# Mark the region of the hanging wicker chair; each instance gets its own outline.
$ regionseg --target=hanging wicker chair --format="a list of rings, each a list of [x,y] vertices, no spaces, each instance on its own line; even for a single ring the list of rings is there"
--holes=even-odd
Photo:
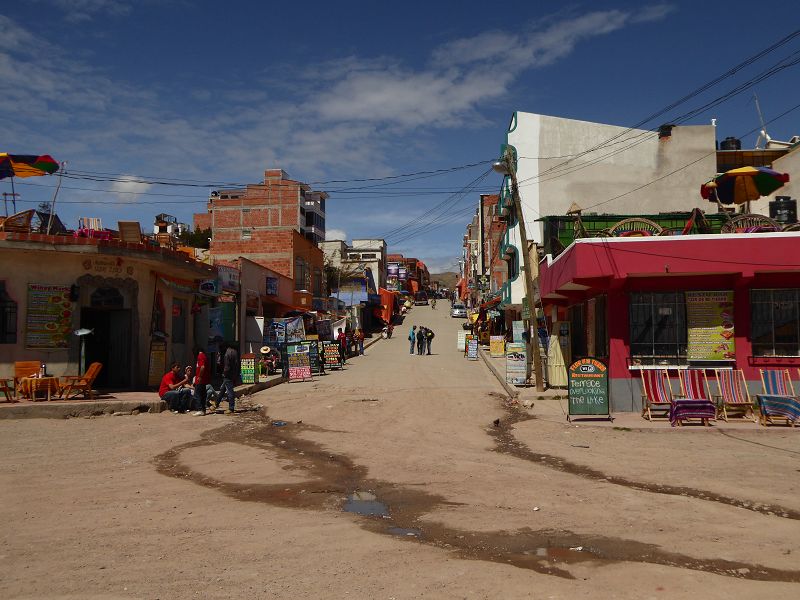
[[[762,232],[781,231],[781,225],[775,220],[763,215],[755,214],[743,214],[733,217],[721,227],[720,233],[747,233]]]
[[[609,236],[621,237],[644,236],[656,236],[662,234],[663,228],[652,220],[640,217],[626,218],[613,226],[608,230]]]

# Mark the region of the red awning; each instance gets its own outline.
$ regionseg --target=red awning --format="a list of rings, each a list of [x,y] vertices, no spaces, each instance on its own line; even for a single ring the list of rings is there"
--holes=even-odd
[[[494,307],[498,305],[501,300],[500,296],[496,296],[491,298],[487,301],[481,304],[480,307],[481,310],[486,310]]]

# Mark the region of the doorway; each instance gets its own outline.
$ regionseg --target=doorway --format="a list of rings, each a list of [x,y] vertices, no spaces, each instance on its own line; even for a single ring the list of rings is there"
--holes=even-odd
[[[93,362],[100,362],[103,366],[95,383],[97,388],[123,389],[131,387],[131,373],[132,369],[131,358],[131,310],[124,308],[124,299],[116,288],[100,288],[91,295],[91,306],[81,309],[81,328],[93,329],[93,334],[85,336],[85,361],[87,366]]]

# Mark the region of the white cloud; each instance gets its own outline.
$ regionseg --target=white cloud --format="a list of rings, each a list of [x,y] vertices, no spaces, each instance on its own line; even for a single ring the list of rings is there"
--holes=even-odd
[[[326,229],[326,237],[325,235],[327,241],[340,240],[345,241],[348,239],[347,235],[345,231],[341,229]]]
[[[41,3],[49,4],[61,10],[65,13],[65,19],[70,22],[75,23],[90,21],[97,15],[105,15],[114,17],[125,16],[131,12],[132,8],[132,2],[124,0],[37,0]]]
[[[152,186],[139,180],[139,178],[135,176],[123,175],[119,181],[115,181],[111,187],[112,191],[117,194],[120,202],[127,203],[135,202],[138,197],[143,193],[147,192]]]

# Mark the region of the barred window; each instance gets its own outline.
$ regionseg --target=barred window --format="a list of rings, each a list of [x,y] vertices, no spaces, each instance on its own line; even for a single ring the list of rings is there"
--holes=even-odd
[[[646,365],[662,365],[687,364],[687,329],[685,295],[681,292],[658,293],[631,293],[629,306],[630,316],[630,351],[635,363]]]
[[[7,293],[4,281],[0,281],[0,344],[15,344],[17,341],[17,304]]]
[[[756,289],[751,291],[751,336],[753,356],[800,356],[800,289]]]

